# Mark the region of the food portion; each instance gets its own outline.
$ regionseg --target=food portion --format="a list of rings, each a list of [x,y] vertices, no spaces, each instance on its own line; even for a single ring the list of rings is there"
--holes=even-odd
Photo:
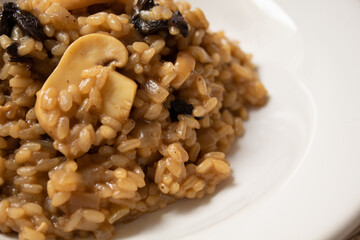
[[[15,3],[2,3],[0,18],[0,127],[0,231],[4,233],[17,232],[22,240],[45,239],[72,239],[76,236],[92,235],[97,239],[110,239],[115,231],[114,224],[128,222],[148,212],[154,211],[183,198],[201,198],[205,195],[214,193],[217,185],[232,174],[226,155],[236,137],[244,134],[243,121],[248,120],[248,108],[263,106],[267,100],[267,91],[259,80],[250,55],[243,52],[236,43],[226,38],[223,32],[214,33],[209,30],[209,23],[200,9],[192,9],[188,3],[169,0],[75,0],[22,0]]]
[[[54,141],[54,147],[66,157],[74,159],[87,153],[94,144],[99,145],[105,139],[116,137],[116,132],[111,130],[110,137],[101,133],[103,129],[107,129],[107,125],[102,125],[98,128],[100,134],[96,134],[94,128],[97,124],[97,120],[110,118],[120,124],[128,120],[137,89],[137,85],[134,81],[119,73],[114,68],[120,68],[125,66],[128,60],[128,53],[126,47],[114,37],[103,34],[90,34],[79,38],[68,47],[56,68],[46,81],[37,95],[37,100],[34,109],[40,125],[43,129]],[[105,68],[102,64],[110,65]]]

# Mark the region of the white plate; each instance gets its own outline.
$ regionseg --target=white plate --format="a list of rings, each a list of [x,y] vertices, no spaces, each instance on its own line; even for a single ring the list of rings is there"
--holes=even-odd
[[[246,125],[247,132],[245,137],[239,141],[230,158],[234,171],[233,178],[221,186],[221,190],[216,195],[200,200],[179,202],[158,212],[146,215],[130,224],[119,227],[117,236],[129,239],[242,239],[250,240],[267,239],[283,240],[342,239],[356,226],[356,216],[360,213],[360,140],[360,64],[360,2],[356,0],[341,1],[337,0],[235,0],[210,1],[206,0],[192,0],[192,5],[203,9],[209,20],[211,28],[217,30],[224,29],[230,38],[239,39],[243,48],[254,54],[256,64],[259,65],[261,77],[270,92],[271,100],[265,108],[251,113],[251,119]]]
[[[230,38],[240,40],[242,48],[254,54],[254,60],[259,67],[261,77],[269,91],[271,98],[269,104],[264,108],[251,112],[250,120],[246,125],[247,135],[236,144],[229,159],[233,170],[233,178],[221,185],[217,194],[200,200],[188,200],[180,201],[160,211],[146,215],[129,224],[119,226],[116,235],[119,239],[165,239],[236,239],[255,240],[262,239],[287,240],[342,239],[355,227],[357,217],[360,213],[360,146],[360,112],[359,108],[360,98],[360,2],[356,0],[274,0],[225,0],[219,1],[191,0],[192,5],[202,8],[209,20],[211,29],[218,30],[224,29]]]

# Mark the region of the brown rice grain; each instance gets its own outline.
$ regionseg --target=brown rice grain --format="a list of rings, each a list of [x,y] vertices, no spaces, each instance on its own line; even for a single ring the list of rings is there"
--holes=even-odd
[[[24,227],[22,230],[21,235],[22,235],[22,239],[26,240],[30,240],[34,239],[39,240],[45,240],[45,235],[42,233],[34,230],[28,227]]]
[[[16,153],[15,158],[15,162],[19,164],[24,163],[30,160],[32,153],[32,152],[27,149],[24,149],[20,150],[20,151]]]
[[[107,20],[107,23],[112,30],[117,31],[121,31],[122,29],[122,24],[119,18],[115,15],[111,13],[107,16],[106,22]]]
[[[27,203],[23,205],[23,209],[25,210],[26,215],[31,216],[38,215],[42,215],[43,213],[43,209],[40,205],[33,203]]]
[[[23,217],[25,214],[25,210],[23,208],[15,207],[8,207],[6,211],[9,218],[15,219],[19,219]]]
[[[34,166],[23,166],[25,167],[21,167],[17,169],[17,174],[20,176],[24,177],[28,177],[33,175],[36,174],[37,170]]]
[[[43,28],[44,33],[49,37],[53,37],[55,33],[55,29],[53,25],[51,24],[46,24]]]
[[[141,54],[150,47],[145,43],[143,42],[136,42],[134,43],[133,43],[132,47],[133,51],[134,51],[139,54]]]
[[[66,90],[61,90],[59,94],[59,98],[58,100],[60,108],[63,112],[67,112],[71,109],[73,104],[72,95]]]
[[[89,93],[94,86],[95,86],[96,80],[97,79],[91,78],[87,78],[83,80],[82,80],[79,86],[79,89],[82,94],[89,94]]]
[[[114,129],[108,126],[102,125],[99,129],[101,136],[105,139],[112,139],[116,137],[117,133]]]
[[[68,86],[68,92],[71,94],[72,98],[72,99],[76,104],[80,104],[81,102],[81,94],[79,89],[76,85],[72,84]]]
[[[64,227],[64,231],[66,232],[70,232],[75,229],[76,229],[77,225],[80,223],[82,216],[83,209],[80,208],[73,213],[70,218],[66,223]]]
[[[25,37],[20,39],[20,45],[18,47],[18,53],[20,56],[24,56],[28,54],[32,51],[34,50],[35,46],[35,41],[34,39]]]
[[[57,132],[57,137],[61,140],[65,139],[68,135],[70,131],[70,121],[68,117],[60,117],[58,121]]]
[[[94,25],[98,26],[102,24],[106,21],[108,14],[104,12],[99,12],[101,13],[97,13],[86,18],[86,23],[90,25]]]
[[[37,184],[28,184],[26,183],[21,185],[21,191],[25,193],[34,194],[40,194],[42,192],[43,188],[41,185]]]
[[[42,96],[41,103],[42,108],[46,109],[47,110],[51,110],[55,109],[55,108],[57,104],[57,99],[58,93],[56,89],[51,87],[44,92]]]
[[[110,127],[116,131],[120,131],[122,126],[122,124],[117,120],[111,117],[107,116],[103,116],[101,119],[101,122],[102,124]]]
[[[89,95],[89,99],[92,105],[96,107],[94,108],[100,109],[102,105],[102,101],[101,94],[98,88],[97,87],[93,87],[90,91]]]
[[[63,43],[59,43],[52,47],[51,52],[54,56],[62,56],[67,48],[68,46],[67,44]]]
[[[95,223],[101,223],[105,221],[105,215],[102,213],[98,211],[89,209],[87,209],[83,211],[82,215],[87,221]]]
[[[130,139],[132,140],[127,140],[120,144],[117,149],[120,151],[118,152],[124,153],[135,149],[139,147],[140,147],[141,143],[142,142],[138,139]]]

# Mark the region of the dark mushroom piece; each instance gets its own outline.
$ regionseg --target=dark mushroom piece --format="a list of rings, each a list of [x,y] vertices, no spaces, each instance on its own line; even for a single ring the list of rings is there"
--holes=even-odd
[[[157,6],[154,2],[153,0],[139,0],[133,9],[133,12],[131,20],[134,25],[134,27],[141,35],[145,36],[162,31],[166,31],[168,28],[168,21],[166,20],[149,20],[145,21],[141,19],[140,12],[144,10],[150,10],[154,7]]]
[[[14,42],[8,46],[5,50],[10,56],[10,62],[23,63],[31,64],[33,61],[33,59],[31,57],[21,56],[18,55],[18,43],[16,42]]]
[[[20,56],[18,57],[10,57],[10,58],[9,62],[16,63],[32,64],[33,62],[33,58],[24,56]]]
[[[182,37],[187,37],[189,33],[189,28],[187,23],[184,18],[180,12],[181,11],[176,11],[173,15],[169,22],[170,25],[177,27],[180,31],[180,33],[184,36]]]
[[[8,54],[12,57],[19,57],[18,52],[18,43],[16,42],[11,43],[6,49],[5,49]]]
[[[158,6],[153,0],[139,0],[135,6],[134,5],[131,21],[134,25],[134,27],[141,35],[145,36],[160,32],[165,31],[169,34],[168,29],[169,31],[169,26],[174,26],[179,28],[180,32],[184,37],[188,37],[189,30],[188,26],[184,18],[179,11],[175,12],[170,20],[143,20],[140,15],[141,11],[151,10],[153,7]]]
[[[180,100],[179,99],[172,101],[170,104],[170,118],[172,122],[177,122],[178,120],[178,115],[183,115],[192,116],[192,112],[194,108],[192,104],[188,104],[185,100]]]
[[[137,19],[133,20],[133,23],[135,28],[141,35],[145,36],[149,35],[162,31],[167,31],[168,29],[168,21],[166,20],[155,20],[145,21],[140,18],[140,15]]]
[[[33,15],[29,12],[22,10],[17,10],[13,15],[14,18],[16,22],[26,35],[27,35],[39,41],[43,41],[46,37],[41,24],[39,20]]]
[[[1,13],[0,14],[0,34],[5,34],[10,37],[13,27],[17,24],[21,28],[25,35],[27,35],[37,40],[42,41],[47,37],[44,32],[41,24],[39,20],[34,15],[27,11],[21,10],[15,3],[11,2],[7,2],[3,4]]]
[[[18,9],[17,5],[15,3],[11,2],[6,2],[2,5],[2,9],[0,15],[0,35],[2,35],[4,34],[10,37],[11,36],[11,32],[16,23],[16,22],[13,17],[13,15]]]

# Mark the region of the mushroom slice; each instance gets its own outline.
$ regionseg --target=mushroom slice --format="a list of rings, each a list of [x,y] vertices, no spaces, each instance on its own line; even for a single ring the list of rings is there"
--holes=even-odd
[[[39,123],[46,133],[54,139],[54,147],[68,157],[73,158],[79,157],[88,151],[95,142],[97,137],[94,127],[97,126],[98,120],[105,116],[111,117],[115,121],[121,123],[127,120],[129,116],[135,96],[137,88],[137,84],[132,80],[115,71],[115,67],[121,68],[125,66],[128,60],[128,53],[126,47],[118,40],[111,36],[103,34],[91,34],[82,37],[75,41],[66,51],[57,67],[44,84],[42,88],[37,94],[37,98],[35,106],[35,110]],[[110,66],[102,66],[107,63]]]
[[[96,4],[112,3],[116,1],[117,0],[50,0],[51,2],[56,3],[57,3],[68,10],[72,10],[76,9],[83,8]]]
[[[171,86],[175,88],[176,89],[180,88],[182,85],[194,70],[196,65],[196,61],[194,57],[188,53],[186,52],[179,52],[175,63],[175,68],[177,72],[177,77],[171,82]]]
[[[102,113],[108,116],[112,117],[121,121],[128,118],[136,93],[137,87],[136,83],[132,80],[119,73],[115,71],[109,71],[108,76],[107,82],[102,90],[103,102]]]

